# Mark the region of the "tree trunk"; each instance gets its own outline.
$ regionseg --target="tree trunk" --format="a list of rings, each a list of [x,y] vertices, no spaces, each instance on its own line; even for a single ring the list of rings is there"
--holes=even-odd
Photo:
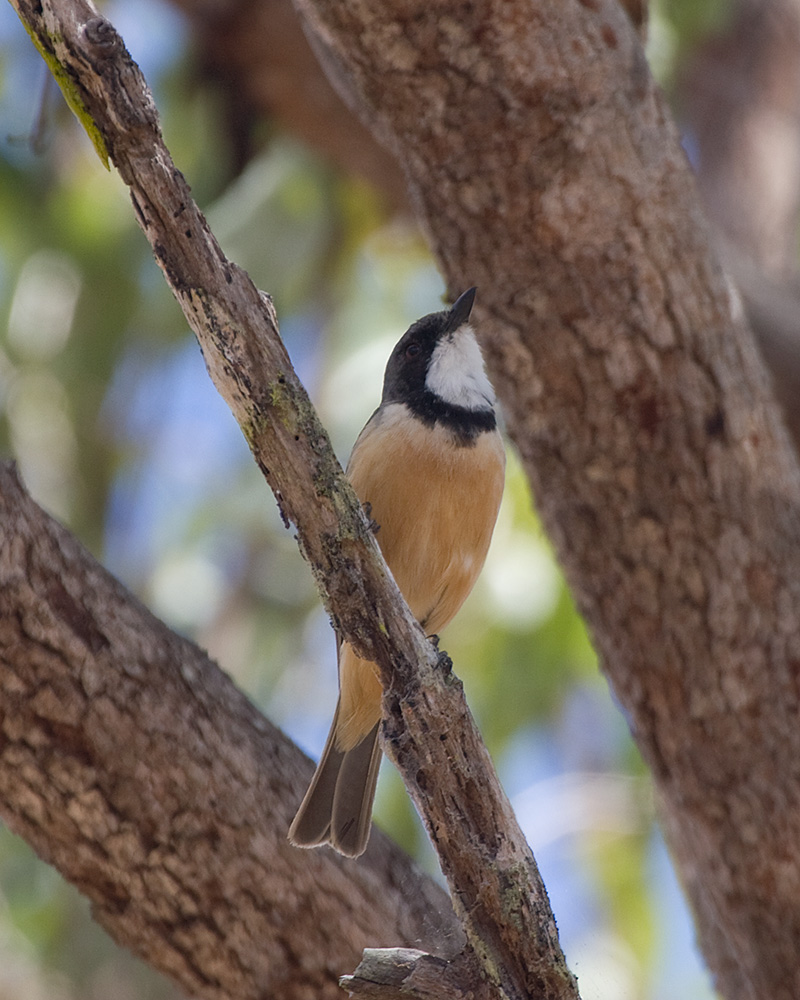
[[[642,753],[652,769],[676,861],[696,914],[702,947],[724,997],[790,1000],[800,994],[800,810],[798,698],[800,687],[799,471],[751,337],[743,327],[713,256],[690,174],[662,96],[651,79],[636,35],[614,1],[481,4],[365,1],[357,5],[301,0],[300,5],[343,90],[405,165],[416,203],[451,288],[480,287],[477,317],[512,435],[533,484],[538,505]]]

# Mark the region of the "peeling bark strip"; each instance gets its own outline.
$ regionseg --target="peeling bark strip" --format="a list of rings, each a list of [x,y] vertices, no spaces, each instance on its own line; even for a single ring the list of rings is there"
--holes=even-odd
[[[371,1000],[437,1000],[483,1000],[497,994],[477,977],[473,963],[446,962],[414,949],[389,949],[366,949],[362,961],[352,976],[343,977],[342,985],[352,997],[362,997]]]
[[[652,81],[634,31],[614,0],[489,0],[484,3],[297,0],[343,91],[403,162],[432,243],[453,288],[479,285],[478,328],[487,336],[492,373],[546,524],[659,791],[672,848],[695,910],[703,949],[724,997],[793,1000],[800,995],[800,478],[759,358],[734,310],[708,241],[689,170],[662,96]]]
[[[161,267],[201,345],[210,374],[238,420],[288,522],[296,524],[300,544],[340,630],[359,652],[380,665],[385,688],[387,751],[397,763],[431,833],[466,933],[468,947],[462,960],[451,967],[462,978],[465,960],[494,995],[512,999],[575,1000],[578,991],[562,955],[545,888],[465,704],[460,683],[448,672],[408,611],[382,560],[367,523],[281,343],[268,297],[262,297],[242,270],[225,258],[163,144],[149,91],[115,31],[83,0],[53,0],[46,4],[12,0],[49,62],[57,61],[83,119],[87,114],[130,191],[137,217]],[[195,992],[214,997],[225,956],[215,953]],[[199,961],[191,941],[186,944],[186,963]],[[146,951],[146,942],[135,937],[130,946]],[[191,917],[201,923],[213,917],[205,911]],[[305,961],[306,945],[299,947],[298,965]]]
[[[367,944],[419,944],[435,950],[457,950],[460,937],[445,892],[416,870],[405,855],[376,830],[362,864],[352,865],[331,852],[302,852],[290,847],[284,834],[313,768],[307,758],[258,712],[206,655],[153,617],[27,496],[10,467],[0,465],[0,807],[5,822],[92,901],[94,915],[116,940],[171,977],[190,996],[230,1000],[343,996],[336,982]]]

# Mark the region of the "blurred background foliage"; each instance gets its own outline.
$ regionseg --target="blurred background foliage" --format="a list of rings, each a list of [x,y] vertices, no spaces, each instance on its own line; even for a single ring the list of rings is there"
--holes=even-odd
[[[308,571],[230,415],[207,377],[199,350],[148,251],[119,178],[105,171],[56,91],[9,5],[0,9],[0,455],[14,457],[31,492],[163,619],[205,647],[277,724],[314,756],[320,751],[336,697],[334,640]],[[488,564],[475,592],[444,639],[543,871],[570,962],[580,980],[584,1000],[704,1000],[713,994],[693,944],[693,932],[654,819],[648,780],[537,522],[524,478],[511,451],[506,495]],[[388,349],[412,320],[440,306],[443,284],[416,228],[363,181],[335,169],[267,120],[256,125],[253,154],[244,165],[228,139],[225,102],[204,77],[190,23],[162,0],[114,1],[105,8],[154,88],[167,142],[226,251],[274,296],[291,359],[319,408],[341,459],[378,400]],[[90,919],[88,904],[10,832],[0,829],[0,1000],[133,1000],[174,996],[173,987],[113,944]],[[666,0],[651,12],[649,57],[664,85],[671,89],[692,46],[721,27],[729,13],[728,1]],[[433,871],[436,866],[396,774],[384,764],[375,819]]]

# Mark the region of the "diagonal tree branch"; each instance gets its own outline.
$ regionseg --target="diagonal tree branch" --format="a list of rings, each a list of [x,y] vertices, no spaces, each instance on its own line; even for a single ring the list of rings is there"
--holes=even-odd
[[[359,651],[379,663],[386,691],[385,746],[401,771],[431,833],[467,937],[475,987],[509,997],[576,998],[576,985],[565,965],[544,886],[465,703],[461,686],[421,633],[390,577],[363,515],[281,343],[270,301],[256,290],[245,273],[225,258],[164,146],[146,85],[112,26],[82,0],[52,0],[43,4],[12,0],[49,62],[57,65],[79,115],[93,123],[110,158],[129,188],[137,218],[202,348],[211,377],[236,416],[287,522],[297,525],[299,541],[337,626]]]

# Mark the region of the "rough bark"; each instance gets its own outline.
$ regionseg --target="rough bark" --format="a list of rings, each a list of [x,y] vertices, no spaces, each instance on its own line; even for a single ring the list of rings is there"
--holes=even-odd
[[[363,862],[351,864],[330,852],[301,852],[289,846],[285,833],[312,770],[311,762],[254,708],[204,652],[167,629],[116,582],[70,535],[32,502],[9,466],[0,466],[0,804],[5,822],[92,900],[94,915],[112,936],[175,980],[190,996],[223,998],[297,998],[342,996],[336,982],[367,944],[420,944],[444,953],[458,949],[461,937],[445,893],[413,867],[408,858],[375,830]]]
[[[46,4],[15,0],[16,8],[102,154],[109,156],[129,188],[139,224],[201,345],[209,372],[240,424],[257,461],[274,492],[285,520],[296,525],[299,541],[342,635],[364,655],[379,664],[385,689],[385,748],[398,766],[432,836],[468,941],[462,961],[443,967],[461,981],[465,959],[496,996],[561,1000],[578,997],[575,981],[566,968],[546,894],[534,860],[505,797],[446,657],[434,651],[405,605],[380,555],[367,523],[281,343],[269,298],[256,291],[246,274],[225,258],[164,146],[149,92],[113,27],[82,0],[54,0]],[[192,959],[202,964],[204,956],[193,950]]]
[[[300,5],[344,88],[403,163],[437,257],[453,289],[476,283],[481,291],[477,316],[512,434],[534,487],[538,506],[591,629],[605,669],[656,781],[677,863],[695,911],[702,946],[723,996],[788,1000],[800,994],[797,942],[800,938],[800,729],[797,725],[800,665],[799,472],[752,338],[742,326],[712,253],[689,170],[662,96],[652,82],[635,34],[615,3],[600,0],[464,4],[456,1],[348,4],[303,0]]]

